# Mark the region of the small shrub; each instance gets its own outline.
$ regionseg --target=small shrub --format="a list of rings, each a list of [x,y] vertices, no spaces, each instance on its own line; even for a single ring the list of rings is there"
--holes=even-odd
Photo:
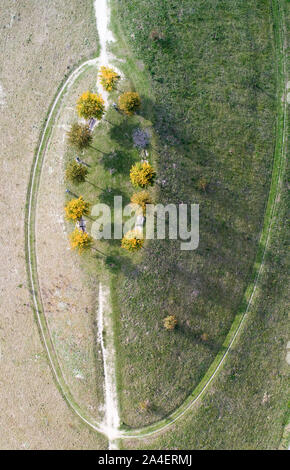
[[[146,214],[146,204],[152,204],[152,201],[150,195],[148,191],[139,191],[141,192],[134,193],[131,198],[131,202],[140,206],[142,210],[143,215],[145,216]]]
[[[75,161],[69,163],[66,169],[65,175],[67,180],[75,184],[78,184],[84,182],[88,173],[88,171],[87,167]]]
[[[208,334],[207,333],[203,333],[201,336],[201,340],[204,342],[207,342],[209,338]]]
[[[77,228],[75,228],[75,229],[69,236],[70,241],[70,245],[72,249],[77,250],[81,253],[82,252],[90,247],[92,243],[92,237],[87,233]]]
[[[197,186],[199,190],[206,191],[208,184],[207,180],[204,178],[200,178],[198,181]]]
[[[146,188],[150,185],[153,185],[155,177],[156,177],[156,173],[153,167],[146,161],[142,162],[138,162],[134,165],[132,167],[130,171],[130,178],[133,185],[133,186],[138,187]]]
[[[143,246],[144,242],[144,238],[140,238],[141,234],[142,233],[138,230],[134,229],[132,230],[127,232],[123,238],[122,237],[121,247],[125,249],[130,252],[134,252],[139,250]]]
[[[95,93],[91,93],[90,91],[87,91],[82,94],[78,100],[77,105],[77,109],[79,116],[88,119],[93,118],[101,120],[105,111],[105,106],[103,98],[99,95]]]
[[[177,325],[177,319],[175,315],[170,315],[163,319],[164,328],[167,330],[174,330]]]
[[[84,200],[82,196],[78,197],[80,198],[70,200],[65,207],[66,218],[70,220],[76,221],[80,219],[83,215],[87,215],[89,212],[89,203]]]
[[[150,32],[150,39],[154,41],[159,41],[164,39],[164,34],[159,31],[155,29]]]
[[[115,89],[116,87],[117,82],[119,81],[120,77],[113,69],[103,66],[100,69],[99,78],[100,76],[100,82],[103,87],[106,91],[111,91]]]
[[[136,92],[125,92],[119,97],[118,101],[119,109],[128,115],[133,115],[141,106],[141,102],[139,94]]]
[[[88,147],[92,140],[92,136],[88,125],[76,123],[72,124],[71,129],[67,132],[68,140],[69,144],[76,146],[80,150],[86,147]]]
[[[141,401],[139,404],[139,408],[141,412],[148,412],[150,407],[150,403],[148,399],[147,400]]]

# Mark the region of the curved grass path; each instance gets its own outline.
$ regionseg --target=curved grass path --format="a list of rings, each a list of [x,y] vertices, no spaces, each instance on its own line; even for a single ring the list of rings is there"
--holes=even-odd
[[[272,5],[277,67],[277,110],[276,139],[273,163],[272,178],[262,231],[251,280],[244,295],[242,303],[223,345],[204,377],[185,402],[168,417],[144,428],[119,430],[116,434],[116,438],[140,438],[149,436],[165,430],[189,411],[202,396],[218,373],[225,361],[246,320],[255,295],[264,264],[265,255],[269,242],[281,185],[281,178],[283,174],[286,157],[286,127],[287,111],[286,90],[285,37],[283,13],[279,0],[273,0]],[[27,195],[27,200],[25,218],[25,245],[28,280],[31,291],[35,313],[39,329],[58,388],[72,410],[88,425],[94,430],[107,436],[106,429],[92,417],[86,414],[76,403],[64,378],[53,344],[43,308],[37,273],[37,262],[35,248],[35,214],[38,189],[42,165],[53,127],[57,118],[59,109],[67,91],[79,76],[89,67],[96,65],[96,59],[92,59],[85,62],[75,69],[62,85],[49,110],[44,128],[43,128],[33,161]]]

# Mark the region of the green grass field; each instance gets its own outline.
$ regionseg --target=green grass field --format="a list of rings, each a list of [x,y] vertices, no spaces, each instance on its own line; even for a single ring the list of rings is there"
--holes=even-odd
[[[135,89],[142,95],[143,107],[137,116],[126,119],[111,109],[106,115],[106,120],[95,129],[93,146],[82,156],[90,165],[88,183],[71,188],[77,195],[81,194],[93,204],[100,201],[113,205],[113,195],[122,195],[126,204],[134,191],[128,178],[131,164],[140,159],[140,153],[133,147],[132,132],[138,127],[149,128],[153,136],[149,159],[154,163],[163,186],[156,185],[152,192],[157,203],[200,203],[200,245],[196,251],[182,253],[179,242],[167,241],[147,242],[141,253],[132,256],[121,251],[119,241],[98,242],[96,256],[84,255],[83,260],[86,271],[102,273],[105,265],[110,273],[116,332],[118,387],[123,425],[136,427],[158,421],[179,406],[200,381],[219,350],[239,308],[246,288],[251,279],[270,186],[275,140],[276,109],[276,74],[273,20],[270,1],[250,2],[229,0],[221,1],[175,1],[112,0],[112,25],[118,40],[113,52],[125,61],[117,64],[127,78],[119,85],[122,90]],[[271,363],[277,364],[282,357],[281,348],[285,326],[283,309],[285,298],[279,295],[279,305],[273,300],[273,313],[269,315],[269,295],[272,279],[279,271],[284,253],[282,248],[276,261],[262,279],[264,293],[255,304],[253,317],[232,354],[228,364],[200,409],[176,426],[173,431],[145,444],[154,448],[272,448],[279,442],[284,416],[284,371],[277,380],[276,369],[268,375]],[[178,328],[170,334],[163,329],[162,320],[167,314],[175,314],[179,320]],[[139,403],[147,399],[149,404],[148,411],[140,412]],[[279,343],[269,325],[280,329]],[[206,191],[198,189],[201,178],[207,181]],[[277,228],[277,247],[282,242],[283,234]],[[262,346],[272,340],[269,355]],[[133,448],[145,446],[144,441],[132,443]],[[67,158],[72,159],[76,152],[68,151]],[[254,426],[251,431],[251,417],[255,411]],[[280,212],[281,221],[284,214],[284,202]]]
[[[287,342],[289,293],[287,289],[289,278],[288,274],[289,256],[287,233],[290,225],[286,222],[289,203],[289,193],[287,187],[287,173],[289,179],[289,164],[282,182],[283,187],[278,207],[269,248],[265,261],[265,268],[259,284],[259,293],[245,328],[222,371],[200,404],[166,432],[160,434],[155,438],[131,441],[123,441],[124,448],[143,449],[234,449],[278,449],[287,422],[286,406],[288,395],[287,390],[289,366],[286,361],[286,346]],[[285,432],[281,448],[287,448],[289,444],[289,423],[288,434]]]
[[[120,40],[120,54],[130,57],[129,47],[141,62],[138,70],[127,61],[127,69],[133,79],[141,74],[150,76],[154,94],[143,86],[143,100],[150,104],[149,112],[158,138],[158,177],[166,183],[155,195],[159,203],[200,203],[200,246],[195,252],[183,252],[179,250],[179,242],[159,241],[147,243],[141,260],[132,257],[131,264],[123,264],[115,286],[114,305],[119,324],[117,340],[120,399],[124,424],[135,426],[156,421],[177,407],[200,381],[219,349],[230,327],[250,277],[264,214],[271,175],[274,144],[275,118],[275,76],[272,20],[270,2],[203,2],[149,2],[125,1],[113,2],[114,27]],[[168,313],[178,316],[179,326],[173,334],[163,330],[162,320]],[[139,411],[139,401],[149,400],[149,410],[146,414]],[[205,178],[208,184],[205,192],[198,189],[200,178]],[[161,39],[156,41],[150,38],[152,31],[157,31]],[[207,334],[208,341],[202,341],[202,334]],[[146,68],[142,72],[142,61]]]

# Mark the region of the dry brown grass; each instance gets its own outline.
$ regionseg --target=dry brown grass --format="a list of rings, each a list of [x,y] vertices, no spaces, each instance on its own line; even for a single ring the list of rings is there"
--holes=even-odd
[[[1,4],[0,22],[1,40],[1,64],[0,83],[2,88],[0,124],[2,130],[1,143],[1,160],[2,180],[0,197],[3,218],[0,231],[2,249],[0,255],[1,299],[1,321],[0,326],[1,370],[0,421],[1,432],[0,449],[13,449],[28,448],[32,449],[105,448],[106,441],[88,430],[70,411],[56,387],[41,343],[30,302],[30,294],[27,288],[24,248],[24,210],[31,163],[41,127],[49,105],[63,77],[75,63],[92,54],[97,47],[95,23],[91,1],[61,0],[31,0],[27,2],[3,0]]]

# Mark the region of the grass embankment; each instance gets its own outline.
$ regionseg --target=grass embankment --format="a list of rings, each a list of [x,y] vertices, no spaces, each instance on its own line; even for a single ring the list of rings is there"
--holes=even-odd
[[[276,449],[279,445],[285,423],[285,405],[287,398],[287,365],[286,361],[287,327],[287,305],[289,297],[287,293],[287,264],[288,260],[286,215],[288,203],[287,186],[287,169],[285,165],[287,149],[286,137],[289,124],[286,120],[286,109],[280,96],[284,95],[285,75],[282,46],[283,38],[283,23],[280,17],[282,10],[276,0],[273,4],[273,19],[275,26],[275,40],[278,77],[277,84],[277,129],[274,161],[277,165],[273,174],[272,187],[277,185],[276,203],[272,205],[271,194],[269,200],[273,208],[271,230],[265,258],[265,264],[259,280],[257,294],[246,325],[224,368],[211,388],[212,392],[205,397],[202,405],[181,421],[168,432],[152,440],[126,443],[130,447],[152,448],[241,449]],[[287,432],[285,432],[282,447],[287,446]]]
[[[115,313],[119,315],[118,352],[119,388],[124,424],[135,426],[156,421],[177,407],[200,381],[222,344],[241,303],[245,289],[252,277],[252,266],[255,259],[271,178],[274,144],[275,112],[275,78],[272,20],[269,2],[235,2],[228,0],[218,4],[185,1],[181,4],[173,0],[167,3],[138,1],[112,3],[114,23],[119,17],[122,28],[115,22],[119,51],[126,60],[126,66],[131,77],[151,75],[155,101],[144,86],[143,100],[150,104],[150,111],[158,137],[158,176],[165,184],[156,197],[162,203],[200,203],[200,245],[195,252],[181,252],[179,242],[155,241],[145,246],[142,259],[122,264],[115,287],[114,300]],[[179,318],[179,326],[173,334],[164,331],[162,323],[164,316],[174,313]],[[137,62],[138,67],[134,67],[126,42],[143,62]],[[141,414],[138,405],[142,400],[149,400],[149,411]],[[199,189],[202,178],[207,182],[206,190]],[[151,39],[157,32],[159,39]]]

